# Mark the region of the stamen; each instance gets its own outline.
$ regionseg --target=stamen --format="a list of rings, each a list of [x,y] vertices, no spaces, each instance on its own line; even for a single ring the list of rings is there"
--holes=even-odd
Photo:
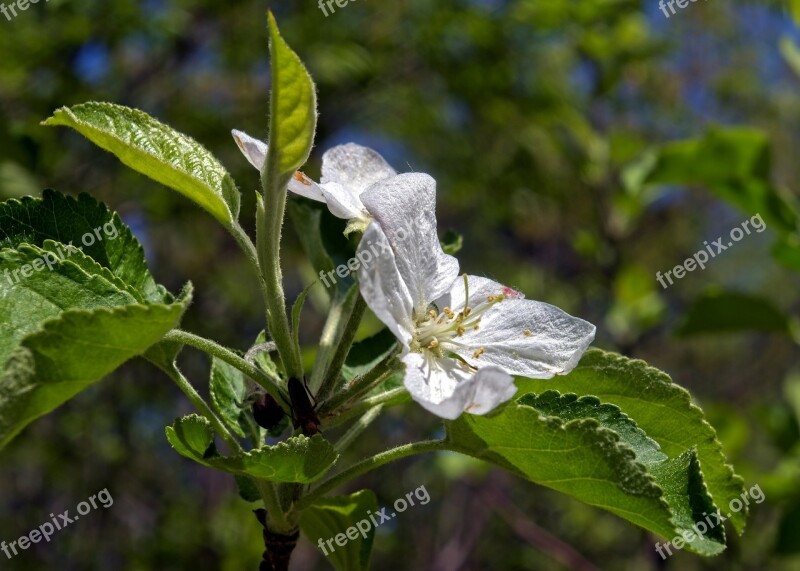
[[[463,326],[459,326],[456,331],[457,336],[461,336],[464,335],[465,331],[465,329]]]
[[[293,176],[294,179],[307,186],[311,186],[312,182],[309,180],[305,174],[299,171],[296,171]]]
[[[482,347],[480,348],[479,348],[473,352],[473,358],[478,359],[480,358],[483,353],[485,353],[485,349]]]
[[[527,329],[523,331],[523,335],[527,337],[531,337],[533,335],[531,331],[532,330]]]

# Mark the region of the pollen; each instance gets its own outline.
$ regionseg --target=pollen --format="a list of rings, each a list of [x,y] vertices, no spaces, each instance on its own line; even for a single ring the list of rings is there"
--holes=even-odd
[[[478,359],[485,353],[485,349],[483,347],[476,349],[473,353],[473,358]]]
[[[438,339],[435,338],[428,344],[428,348],[431,349],[435,349],[439,347],[439,343]]]
[[[443,313],[446,314],[449,319],[452,319],[455,315],[451,308],[450,307],[446,307],[443,309]]]
[[[465,307],[464,311],[463,312],[464,317],[468,317],[472,312],[472,308],[470,307]]]
[[[459,326],[456,331],[457,336],[461,336],[464,335],[465,331],[465,329],[463,326]]]
[[[492,303],[496,301],[496,296],[492,295],[488,295],[490,296],[487,296],[487,301],[490,303]]]
[[[523,331],[523,335],[526,337],[531,337],[533,334],[531,330],[527,329]]]
[[[429,312],[430,317],[433,319],[434,319],[439,316],[438,315],[437,312],[433,309],[432,308]]]

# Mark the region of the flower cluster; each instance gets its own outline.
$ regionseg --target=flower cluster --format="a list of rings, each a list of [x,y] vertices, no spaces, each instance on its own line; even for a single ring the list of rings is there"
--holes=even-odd
[[[594,338],[596,327],[549,304],[525,299],[523,294],[489,279],[460,273],[458,260],[444,252],[438,237],[436,215],[436,183],[429,175],[420,173],[399,174],[375,151],[352,143],[336,147],[323,154],[322,178],[319,184],[298,171],[288,189],[301,196],[326,203],[333,216],[349,220],[348,229],[364,231],[357,254],[364,255],[369,243],[378,245],[382,255],[358,272],[360,292],[370,308],[402,344],[401,358],[406,368],[404,383],[413,399],[430,412],[447,419],[455,419],[463,413],[486,414],[515,395],[514,375],[543,379],[570,372]],[[243,153],[256,168],[261,169],[267,153],[266,144],[236,130],[233,135]],[[414,227],[414,236],[408,237],[408,229]]]

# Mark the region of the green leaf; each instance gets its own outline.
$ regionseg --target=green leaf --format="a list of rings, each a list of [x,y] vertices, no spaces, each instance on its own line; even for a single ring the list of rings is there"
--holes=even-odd
[[[242,438],[246,437],[242,405],[247,395],[246,381],[243,373],[234,367],[212,356],[212,361],[210,377],[210,394],[213,407],[228,427],[235,433]]]
[[[305,300],[312,287],[317,284],[314,282],[310,284],[299,294],[292,307],[291,316],[292,324],[293,339],[298,348],[300,347],[299,333],[300,319]]]
[[[300,514],[300,527],[305,536],[314,544],[319,547],[319,540],[322,540],[328,559],[337,571],[367,571],[369,567],[375,532],[374,526],[369,518],[369,513],[378,512],[378,503],[375,494],[370,490],[363,490],[348,496],[324,497]],[[330,545],[324,543],[342,533],[346,536],[349,529],[351,534],[343,548],[334,542]],[[357,524],[361,524],[362,533],[357,529]]]
[[[595,396],[603,402],[616,405],[656,442],[660,445],[661,451],[671,458],[676,458],[688,450],[695,449],[710,494],[717,506],[728,506],[732,499],[739,498],[744,489],[742,480],[728,463],[714,429],[705,420],[702,410],[692,403],[690,394],[683,388],[673,383],[669,376],[639,360],[632,360],[596,349],[589,349],[579,364],[570,374],[551,380],[518,379],[517,384],[523,392],[543,392],[556,387],[560,390]],[[732,515],[731,522],[740,533],[744,530],[747,509]]]
[[[749,215],[760,213],[767,224],[783,232],[795,231],[798,227],[798,214],[795,202],[791,202],[772,185],[770,177],[771,165],[771,156],[768,138],[765,134],[757,130],[746,128],[717,128],[710,130],[701,138],[670,143],[643,155],[638,164],[629,165],[628,170],[637,173],[627,181],[629,186],[634,179],[638,185],[667,184],[701,185]]]
[[[238,216],[239,194],[234,181],[217,159],[195,140],[158,121],[142,111],[110,103],[89,102],[68,108],[63,106],[42,124],[50,126],[60,125],[73,128],[100,147],[112,153],[127,166],[183,194],[205,209],[224,225],[230,228]]]
[[[677,335],[686,336],[713,333],[723,333],[747,331],[758,331],[791,334],[791,323],[789,317],[769,301],[759,297],[731,291],[709,291],[695,299],[677,330]]]
[[[349,352],[344,366],[341,373],[348,382],[357,376],[365,374],[372,369],[390,353],[397,345],[397,339],[394,335],[388,328],[384,328],[379,332],[372,336],[361,341],[354,343]]]
[[[167,439],[178,453],[208,467],[243,476],[249,476],[277,482],[294,483],[311,483],[322,477],[335,463],[338,457],[332,445],[319,434],[309,438],[302,435],[290,438],[273,446],[266,446],[236,457],[219,457],[213,444],[213,430],[208,420],[195,414],[178,420],[170,427],[166,428]]]
[[[532,481],[575,497],[589,504],[603,508],[666,538],[672,538],[702,519],[702,512],[715,512],[712,500],[705,490],[694,450],[687,450],[677,457],[670,458],[660,451],[660,447],[615,406],[601,403],[597,398],[565,395],[550,391],[540,396],[526,395],[493,417],[464,415],[455,421],[446,423],[449,441],[465,453],[502,466]],[[700,554],[713,555],[724,550],[724,532],[721,526],[687,543],[687,548]]]
[[[87,194],[82,193],[76,199],[51,190],[45,190],[41,198],[26,197],[20,200],[9,200],[0,204],[0,248],[16,248],[25,243],[33,245],[56,254],[63,259],[68,251],[63,245],[73,244],[95,263],[105,268],[110,275],[94,268],[94,264],[78,256],[69,256],[70,261],[83,266],[92,273],[101,273],[103,277],[117,285],[119,289],[128,291],[144,300],[168,304],[174,300],[163,288],[157,285],[148,268],[143,249],[130,230],[116,214]]]
[[[268,168],[275,168],[278,175],[291,175],[306,162],[312,148],[317,118],[315,87],[311,78],[298,56],[291,49],[281,36],[274,17],[270,12],[269,21],[272,82],[270,131]]]
[[[239,495],[245,502],[256,502],[262,500],[261,494],[258,488],[252,478],[237,475],[235,478],[237,485]]]
[[[273,446],[267,446],[249,453],[243,462],[243,471],[248,475],[273,481],[292,483],[311,483],[324,476],[337,461],[338,455],[331,444],[319,433],[310,438],[303,435],[294,436]]]
[[[0,380],[0,449],[4,446],[29,423],[52,410],[112,372],[129,359],[142,354],[178,324],[190,300],[190,289],[185,296],[174,304],[136,304],[117,307],[69,310],[46,322],[36,331],[26,336],[7,359]]]

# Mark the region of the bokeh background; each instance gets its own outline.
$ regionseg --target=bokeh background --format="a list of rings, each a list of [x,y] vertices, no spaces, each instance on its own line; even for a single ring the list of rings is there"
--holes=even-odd
[[[598,324],[597,346],[642,359],[668,372],[702,404],[747,486],[760,485],[767,499],[754,508],[744,537],[731,536],[729,550],[712,560],[681,553],[662,563],[653,548],[655,537],[605,512],[454,455],[439,455],[400,463],[363,478],[350,488],[373,487],[383,505],[424,484],[432,499],[379,529],[373,559],[375,570],[725,569],[800,570],[800,372],[796,329],[800,259],[796,216],[787,206],[799,190],[800,38],[791,2],[698,1],[666,19],[654,0],[407,0],[400,2],[355,0],[326,17],[313,1],[51,0],[33,6],[10,21],[0,15],[0,198],[38,194],[48,186],[67,193],[89,192],[115,208],[143,242],[156,278],[175,292],[190,279],[198,291],[184,328],[245,350],[263,327],[259,294],[232,239],[207,215],[182,197],[129,170],[72,132],[38,126],[56,107],[98,99],[138,107],[194,137],[220,157],[243,190],[243,219],[251,230],[257,174],[240,155],[229,134],[232,127],[266,137],[269,72],[265,11],[269,7],[318,84],[320,108],[318,142],[307,173],[317,176],[323,150],[350,140],[377,148],[399,171],[426,171],[438,179],[440,228],[463,234],[462,268],[496,279]],[[0,540],[10,541],[106,487],[116,501],[11,561],[0,555],[0,569],[254,570],[263,550],[258,524],[230,478],[203,469],[171,452],[162,429],[191,408],[171,381],[143,362],[134,362],[29,428],[0,455]],[[436,419],[411,406],[385,414],[349,451],[349,460],[438,431]],[[768,225],[664,291],[654,273],[666,271],[758,212]],[[293,298],[311,278],[294,233],[288,228],[284,262],[288,295]],[[314,299],[301,333],[311,359],[324,315],[324,300]],[[330,569],[321,554],[305,540],[296,552],[295,569]],[[195,385],[204,390],[209,363],[188,349],[181,361]],[[363,336],[377,326],[367,319]]]

